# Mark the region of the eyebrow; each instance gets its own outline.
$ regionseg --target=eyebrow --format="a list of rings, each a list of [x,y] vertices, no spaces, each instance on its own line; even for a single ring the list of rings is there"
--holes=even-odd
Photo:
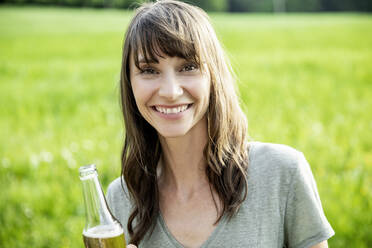
[[[149,60],[147,61],[143,58],[142,58],[138,60],[138,63],[141,64],[141,63],[146,64],[157,64],[160,62],[153,60]]]

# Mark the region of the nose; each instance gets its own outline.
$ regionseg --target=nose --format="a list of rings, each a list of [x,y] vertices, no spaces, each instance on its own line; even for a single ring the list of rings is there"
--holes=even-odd
[[[166,98],[170,100],[174,100],[176,99],[183,94],[183,88],[182,88],[178,78],[177,77],[174,72],[172,72],[164,74],[159,90],[159,96]]]

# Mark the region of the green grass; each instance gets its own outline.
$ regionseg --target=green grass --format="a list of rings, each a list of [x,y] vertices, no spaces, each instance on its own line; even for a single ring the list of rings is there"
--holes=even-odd
[[[96,162],[104,189],[120,172],[120,153],[123,131],[118,100],[118,84],[123,34],[132,13],[113,10],[89,10],[42,8],[15,8],[2,6],[0,10],[0,186],[0,247],[83,247],[81,233],[85,222],[81,188],[77,170],[79,166]],[[372,246],[372,131],[372,31],[371,15],[351,14],[232,15],[224,14],[212,14],[212,20],[237,72],[242,103],[249,120],[249,133],[255,140],[288,144],[304,152],[312,167],[326,214],[337,235],[328,241],[331,247],[351,247],[366,248]]]

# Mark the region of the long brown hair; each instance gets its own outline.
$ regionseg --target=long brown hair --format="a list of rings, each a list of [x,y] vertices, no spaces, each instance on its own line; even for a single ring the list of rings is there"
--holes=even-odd
[[[131,238],[130,243],[138,245],[148,231],[152,229],[159,212],[159,196],[157,180],[157,167],[162,151],[156,130],[142,117],[136,105],[130,81],[129,66],[130,55],[134,58],[135,64],[138,68],[138,55],[142,55],[146,61],[157,61],[157,56],[165,54],[171,57],[176,56],[207,66],[210,74],[211,84],[210,102],[207,113],[208,137],[208,142],[204,150],[207,166],[206,173],[211,186],[215,189],[221,202],[222,210],[216,223],[225,215],[230,218],[236,213],[247,194],[247,180],[246,173],[248,164],[247,125],[246,118],[240,107],[235,88],[235,84],[230,64],[217,38],[206,13],[199,8],[185,3],[171,0],[164,0],[153,3],[144,3],[136,12],[127,30],[124,43],[120,84],[121,102],[126,134],[122,154],[122,177],[127,185],[134,206],[128,221],[127,228]]]

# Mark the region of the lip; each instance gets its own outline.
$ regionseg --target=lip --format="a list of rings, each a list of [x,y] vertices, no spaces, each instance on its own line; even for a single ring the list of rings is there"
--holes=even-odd
[[[183,104],[169,105],[161,105],[159,104],[153,105],[150,107],[156,107],[169,108],[173,108],[181,106],[188,105],[192,105],[192,103],[181,103]],[[187,106],[189,107],[191,106]]]
[[[191,104],[186,104],[168,105],[155,105],[151,106],[151,109],[159,116],[164,119],[171,120],[176,120],[181,118],[193,107],[193,103],[189,103]],[[160,112],[156,110],[156,107],[169,108],[173,108],[181,106],[185,106],[183,105],[188,105],[186,110],[182,111],[184,112],[175,113],[171,113],[167,114]]]

